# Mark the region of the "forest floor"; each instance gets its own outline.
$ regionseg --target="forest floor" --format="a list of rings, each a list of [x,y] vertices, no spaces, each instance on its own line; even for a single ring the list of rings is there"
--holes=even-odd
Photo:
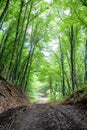
[[[10,83],[1,78],[0,79],[0,108],[1,106],[0,113],[1,111],[0,118],[0,130],[82,130],[87,130],[87,101],[86,99],[78,102],[76,101],[74,102],[76,103],[71,102],[74,100],[74,96],[73,94],[72,96],[72,100],[67,100],[66,102],[62,103],[57,102],[53,103],[39,104],[32,104],[28,103],[28,102],[24,96],[24,99],[20,91],[12,89],[11,88],[11,87],[14,88]],[[2,90],[1,92],[2,88],[4,88],[3,91]],[[75,97],[75,99],[77,99],[77,97]],[[78,96],[80,94],[79,92]],[[10,99],[9,97],[10,95]],[[8,88],[10,89],[7,89]]]

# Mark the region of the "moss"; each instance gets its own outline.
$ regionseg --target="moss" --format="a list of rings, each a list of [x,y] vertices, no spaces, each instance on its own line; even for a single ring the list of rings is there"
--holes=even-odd
[[[73,104],[78,103],[82,103],[87,102],[87,86],[86,85],[81,88],[79,88],[76,90],[70,95],[65,98],[65,102],[68,103],[75,103]]]
[[[39,102],[39,99],[31,99],[30,101],[31,103],[35,103]]]

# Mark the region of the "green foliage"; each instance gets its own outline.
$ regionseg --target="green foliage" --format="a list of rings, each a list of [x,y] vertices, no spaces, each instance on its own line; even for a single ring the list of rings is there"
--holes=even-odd
[[[85,44],[87,39],[86,35],[87,31],[87,20],[86,16],[87,8],[87,2],[84,0],[73,1],[69,0],[64,1],[62,0],[55,0],[50,2],[43,0],[19,1],[11,0],[7,9],[5,12],[4,16],[1,20],[0,27],[0,75],[4,76],[8,80],[20,86],[23,92],[26,92],[27,96],[29,96],[33,102],[39,101],[39,94],[42,93],[49,97],[49,100],[54,101],[59,100],[63,98],[63,72],[64,74],[64,79],[65,95],[72,93],[71,69],[71,50],[70,46],[71,30],[71,26],[73,26],[73,34],[75,46],[74,47],[74,51],[73,58],[76,83],[77,84],[75,88],[79,87],[84,85],[84,80],[85,66],[84,62],[85,56]],[[4,2],[1,0],[0,5],[0,15],[1,15],[5,7],[7,0],[4,0]],[[62,57],[63,61],[64,73],[62,66]],[[61,44],[61,49],[60,47]]]

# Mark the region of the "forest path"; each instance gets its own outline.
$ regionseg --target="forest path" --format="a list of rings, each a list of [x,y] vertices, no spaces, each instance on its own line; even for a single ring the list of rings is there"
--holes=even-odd
[[[48,104],[35,104],[30,108],[25,106],[18,108],[10,110],[9,110],[5,113],[3,113],[0,117],[0,130],[68,130],[76,130],[87,129],[87,111],[82,110],[77,108],[77,107],[69,105],[63,105],[56,103],[50,103]]]

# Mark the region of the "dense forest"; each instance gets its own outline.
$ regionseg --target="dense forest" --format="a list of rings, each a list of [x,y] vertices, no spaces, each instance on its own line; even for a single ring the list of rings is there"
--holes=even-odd
[[[32,98],[40,93],[44,93],[45,95],[49,96],[51,100],[56,100],[75,91],[77,88],[81,88],[87,84],[87,1],[85,0],[28,0],[0,0],[0,75],[9,81],[20,87],[23,93]]]
[[[87,130],[87,0],[0,0],[0,130]]]

